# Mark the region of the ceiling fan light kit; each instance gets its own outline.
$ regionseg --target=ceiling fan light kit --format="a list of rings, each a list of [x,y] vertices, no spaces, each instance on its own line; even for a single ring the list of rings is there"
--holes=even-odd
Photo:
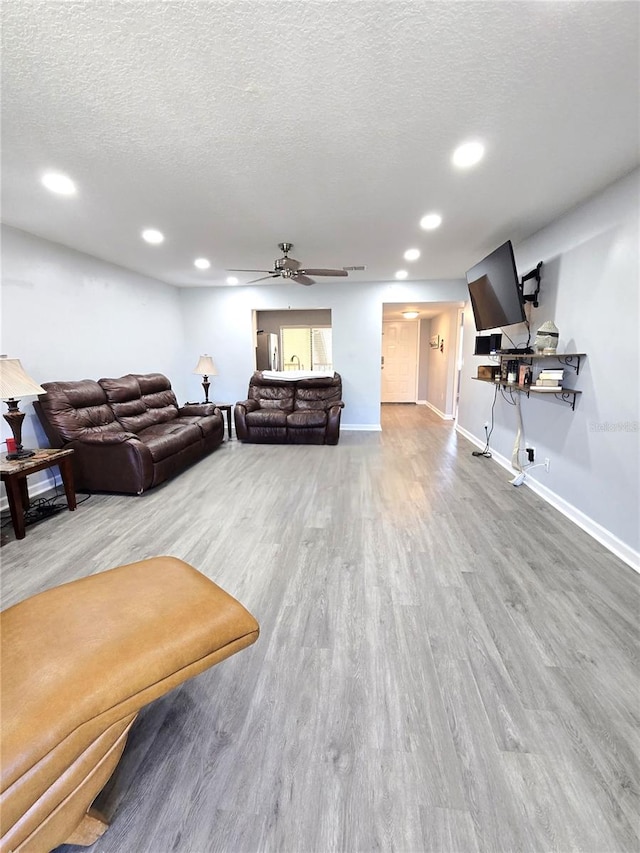
[[[301,263],[288,255],[293,247],[292,243],[284,241],[278,244],[279,249],[283,252],[283,257],[276,259],[272,270],[256,269],[229,269],[228,272],[257,272],[267,274],[246,283],[250,284],[279,277],[307,286],[314,284],[315,280],[311,276],[347,277],[349,272],[345,269],[339,269],[301,268]]]

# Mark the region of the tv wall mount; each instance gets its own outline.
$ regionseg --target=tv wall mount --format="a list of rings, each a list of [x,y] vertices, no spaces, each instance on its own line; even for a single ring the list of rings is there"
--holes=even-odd
[[[539,262],[535,269],[523,276],[520,281],[520,288],[522,299],[526,302],[532,302],[534,307],[539,307],[538,298],[541,279],[540,271],[543,264]],[[532,293],[525,295],[524,292],[524,283],[534,278],[536,282],[536,288]]]

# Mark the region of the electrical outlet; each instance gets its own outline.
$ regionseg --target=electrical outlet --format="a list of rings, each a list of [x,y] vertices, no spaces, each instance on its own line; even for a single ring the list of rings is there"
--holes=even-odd
[[[533,447],[527,447],[526,450],[528,461],[529,463],[533,463],[535,460],[535,448]]]
[[[548,473],[550,469],[550,460],[549,458],[545,458],[544,463],[545,471]]]

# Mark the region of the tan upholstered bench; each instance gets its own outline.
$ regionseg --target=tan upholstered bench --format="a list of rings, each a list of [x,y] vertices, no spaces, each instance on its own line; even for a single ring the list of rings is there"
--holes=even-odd
[[[87,810],[116,767],[137,711],[176,686],[256,641],[259,624],[241,604],[188,564],[172,557],[158,557],[102,572],[35,595],[0,614],[2,652],[0,677],[2,738],[1,745],[0,818],[0,851],[48,851],[63,843],[92,844],[107,826]]]

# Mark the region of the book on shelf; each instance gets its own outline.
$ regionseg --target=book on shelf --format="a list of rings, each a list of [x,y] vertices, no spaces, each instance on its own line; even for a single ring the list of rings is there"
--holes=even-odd
[[[564,375],[564,371],[551,371],[543,370],[539,372],[539,377],[544,378],[555,378],[562,379]]]
[[[561,387],[562,382],[557,379],[538,378],[535,383],[536,386],[557,387]]]
[[[561,385],[557,385],[553,386],[531,385],[530,390],[536,392],[544,392],[557,393],[563,390]]]

